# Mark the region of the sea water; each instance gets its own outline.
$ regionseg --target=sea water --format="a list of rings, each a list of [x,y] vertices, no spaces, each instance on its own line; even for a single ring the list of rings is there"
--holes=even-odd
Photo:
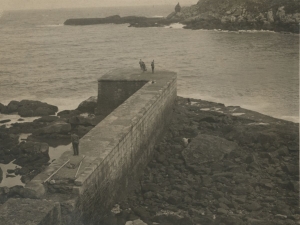
[[[107,72],[115,68],[126,67],[132,67],[139,68],[139,59],[143,60],[149,69],[151,61],[155,60],[156,69],[168,69],[178,73],[178,95],[223,103],[227,105],[234,105],[257,111],[271,116],[296,122],[299,120],[299,35],[268,32],[227,32],[216,30],[185,30],[179,23],[163,28],[131,28],[126,24],[117,25],[111,24],[83,26],[63,26],[64,21],[70,18],[103,17],[117,14],[121,16],[132,15],[153,17],[166,16],[174,10],[174,6],[148,6],[146,7],[125,7],[111,8],[8,11],[1,14],[0,23],[0,103],[7,104],[12,100],[32,99],[42,101],[59,106],[59,110],[76,108],[80,102],[91,96],[97,95],[97,79]]]

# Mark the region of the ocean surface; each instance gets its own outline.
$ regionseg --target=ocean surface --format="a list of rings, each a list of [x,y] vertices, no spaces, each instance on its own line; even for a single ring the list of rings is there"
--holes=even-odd
[[[117,67],[134,67],[139,69],[139,59],[143,59],[149,69],[150,63],[154,58],[157,69],[166,69],[176,71],[178,75],[178,95],[223,103],[227,105],[234,105],[257,111],[274,117],[299,122],[299,35],[257,31],[245,32],[235,32],[196,30],[184,30],[179,23],[165,28],[129,28],[127,24],[120,25],[64,26],[64,20],[71,18],[96,17],[103,17],[117,14],[121,16],[131,15],[146,16],[166,16],[173,11],[174,6],[147,6],[145,7],[129,7],[109,8],[14,11],[0,12],[0,103],[7,104],[12,100],[32,99],[42,101],[59,106],[59,110],[76,108],[80,102],[91,96],[97,95],[97,79],[107,72]]]

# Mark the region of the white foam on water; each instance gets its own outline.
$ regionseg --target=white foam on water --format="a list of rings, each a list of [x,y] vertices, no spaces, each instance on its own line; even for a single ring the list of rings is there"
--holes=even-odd
[[[179,23],[173,23],[168,26],[163,27],[166,28],[170,28],[177,29],[181,29],[185,26],[183,24]]]
[[[36,27],[44,28],[51,27],[62,27],[65,25],[63,24],[53,24],[49,25],[37,25]]]
[[[237,116],[244,115],[246,113],[233,113],[230,115]]]
[[[265,126],[270,124],[268,123],[266,123],[261,122],[257,123],[250,123],[247,125],[262,125]]]
[[[212,109],[208,108],[202,108],[199,110],[206,111],[210,111]]]

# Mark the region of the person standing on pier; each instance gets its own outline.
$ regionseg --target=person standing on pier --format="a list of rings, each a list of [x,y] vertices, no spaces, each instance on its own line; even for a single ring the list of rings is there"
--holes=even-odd
[[[79,139],[78,135],[77,135],[73,132],[71,136],[71,140],[73,148],[74,155],[79,155]]]
[[[152,73],[154,73],[154,59],[151,63]]]

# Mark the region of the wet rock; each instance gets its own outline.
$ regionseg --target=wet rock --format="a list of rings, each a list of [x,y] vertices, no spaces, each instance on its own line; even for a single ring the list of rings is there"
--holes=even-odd
[[[1,103],[0,104],[0,113],[4,113],[4,111],[6,107]]]
[[[5,119],[7,120],[0,120],[0,123],[6,123],[12,121],[9,119]]]
[[[37,135],[54,134],[68,134],[71,130],[71,125],[68,123],[61,121],[56,121],[54,122],[53,122],[47,126],[43,128],[39,129],[33,133],[35,134],[33,135]]]
[[[3,178],[3,171],[1,167],[0,168],[0,184],[2,182]]]
[[[140,208],[134,208],[132,209],[134,213],[142,219],[144,220],[148,220],[151,216],[149,212],[143,207],[138,207]]]
[[[286,164],[288,165],[284,165],[282,168],[282,170],[291,175],[299,175],[299,166],[293,165]]]
[[[57,117],[58,116],[61,118],[68,118],[80,115],[82,112],[78,110],[64,110],[62,111],[57,113]]]
[[[95,113],[95,109],[97,106],[97,96],[93,96],[84,101],[80,103],[77,109],[75,109],[81,112],[88,113]]]
[[[201,173],[200,169],[202,164],[220,160],[225,155],[223,154],[228,154],[232,151],[237,149],[238,147],[236,143],[227,140],[216,136],[206,135],[201,134],[194,138],[187,148],[183,150],[182,155],[184,159],[187,166],[192,169],[196,172]]]
[[[34,120],[34,122],[43,122],[50,123],[55,121],[59,119],[57,116],[44,116],[38,119]]]
[[[22,168],[18,168],[15,170],[15,174],[18,175],[24,175],[29,173],[30,171],[28,168],[24,167]]]
[[[259,203],[255,202],[248,202],[244,207],[249,211],[257,211],[261,209],[262,207]]]
[[[11,101],[5,108],[3,113],[9,113],[18,112],[19,115],[23,117],[40,116],[50,115],[54,115],[58,110],[58,108],[57,107],[43,102],[30,100],[23,100],[19,102],[17,101]]]
[[[24,196],[24,187],[20,185],[15,185],[17,186],[14,186],[10,188],[9,187],[8,197],[19,197],[23,198]]]
[[[15,169],[7,169],[7,173],[11,174],[14,173],[15,173]]]

